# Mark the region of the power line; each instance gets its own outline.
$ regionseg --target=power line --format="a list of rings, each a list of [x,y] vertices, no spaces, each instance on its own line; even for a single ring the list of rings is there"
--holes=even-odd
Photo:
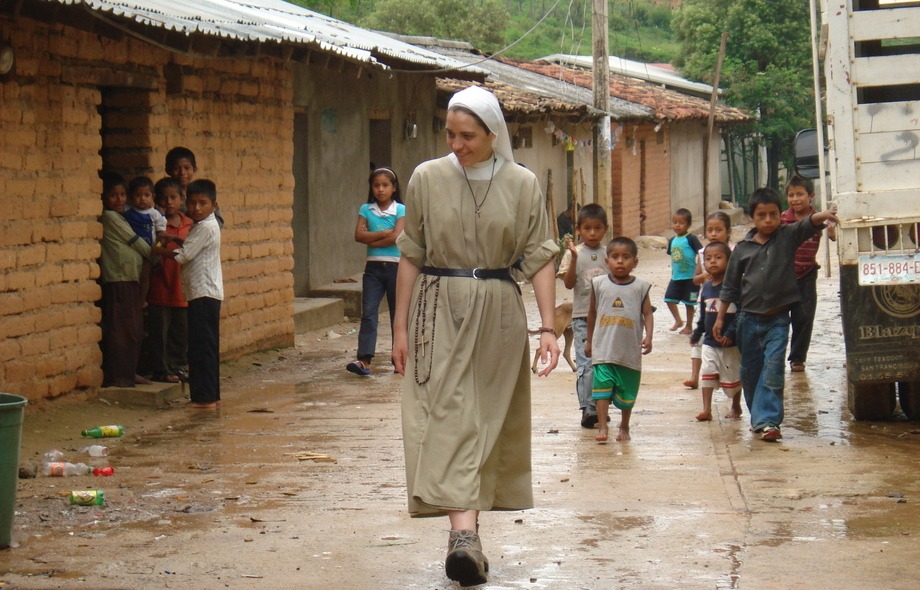
[[[539,25],[543,23],[559,4],[561,0],[557,0],[552,6],[532,27],[517,39],[508,45],[486,57],[480,60],[465,65],[459,68],[444,68],[429,70],[407,70],[391,68],[390,72],[413,74],[421,74],[444,73],[463,69],[471,67],[492,59],[511,49],[532,33]]]

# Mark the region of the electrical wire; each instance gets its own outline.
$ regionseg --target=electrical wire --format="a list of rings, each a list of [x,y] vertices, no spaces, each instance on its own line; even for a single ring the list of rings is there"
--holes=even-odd
[[[479,60],[464,65],[458,68],[446,68],[419,70],[409,70],[389,68],[388,72],[412,74],[422,74],[443,73],[466,69],[491,60],[511,49],[531,34],[541,24],[546,20],[559,4],[561,0],[556,0],[547,12],[527,31],[516,40],[499,50]]]

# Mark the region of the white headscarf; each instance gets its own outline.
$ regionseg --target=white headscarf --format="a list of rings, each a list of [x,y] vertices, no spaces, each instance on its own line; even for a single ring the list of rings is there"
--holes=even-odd
[[[509,162],[514,162],[510,136],[497,98],[490,92],[479,86],[471,86],[454,94],[449,102],[448,109],[455,106],[463,107],[475,113],[487,126],[490,132],[495,134],[496,138],[493,143],[493,151]]]

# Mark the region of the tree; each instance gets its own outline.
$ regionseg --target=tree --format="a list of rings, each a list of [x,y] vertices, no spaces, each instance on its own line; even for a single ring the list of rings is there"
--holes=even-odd
[[[777,187],[779,163],[791,164],[793,136],[800,129],[814,126],[814,101],[810,41],[809,0],[685,0],[671,23],[681,47],[676,63],[682,74],[690,78],[712,82],[722,30],[729,32],[720,83],[724,89],[727,102],[756,114],[759,118],[746,132],[767,147],[769,186]]]
[[[433,36],[441,38],[467,41],[482,50],[495,50],[503,44],[503,31],[509,19],[509,14],[502,0],[475,0],[471,2],[460,0],[378,0],[373,11],[359,22],[362,26],[404,34]]]

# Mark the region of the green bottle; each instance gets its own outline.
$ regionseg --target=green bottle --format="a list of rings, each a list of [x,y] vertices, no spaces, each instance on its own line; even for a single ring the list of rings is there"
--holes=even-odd
[[[115,437],[121,437],[124,432],[124,428],[119,425],[108,425],[80,431],[82,436],[94,438]]]
[[[70,492],[69,501],[71,505],[94,506],[99,506],[104,504],[104,490],[76,490]]]

